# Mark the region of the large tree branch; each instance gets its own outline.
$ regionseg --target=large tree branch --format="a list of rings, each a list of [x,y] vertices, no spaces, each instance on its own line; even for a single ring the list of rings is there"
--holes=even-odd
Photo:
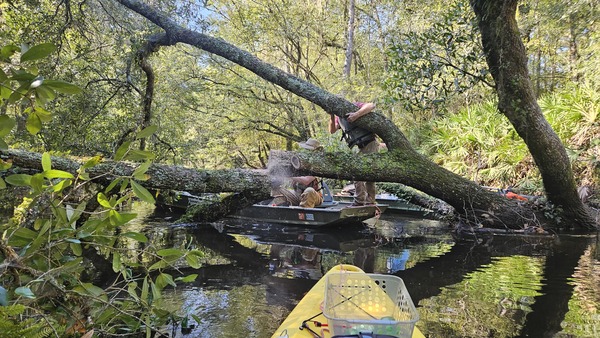
[[[135,0],[116,0],[120,3],[143,16],[165,30],[170,42],[180,42],[195,46],[210,53],[218,55],[251,71],[264,79],[300,96],[318,105],[328,113],[344,116],[348,113],[356,111],[356,106],[352,103],[335,95],[329,93],[311,83],[283,71],[261,60],[255,56],[221,39],[214,38],[204,34],[183,28],[167,16],[147,5]],[[375,132],[385,141],[389,148],[412,149],[411,145],[404,135],[393,122],[380,113],[372,113],[358,120],[355,124]]]

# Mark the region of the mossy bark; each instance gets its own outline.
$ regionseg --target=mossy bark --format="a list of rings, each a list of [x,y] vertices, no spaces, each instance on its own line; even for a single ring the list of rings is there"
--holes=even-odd
[[[178,166],[172,166],[161,164],[153,164],[146,173],[150,176],[147,181],[137,181],[146,188],[186,191],[193,193],[243,192],[252,195],[263,196],[269,192],[270,182],[265,170],[249,170],[243,169],[221,170],[199,170]],[[130,162],[120,162],[105,160],[99,164],[86,170],[94,182],[105,185],[110,184],[116,177],[131,176],[139,164]],[[6,161],[12,162],[13,166],[42,171],[41,161],[42,155],[38,153],[19,150],[0,150],[0,157]],[[52,168],[69,172],[77,177],[77,171],[85,161],[79,159],[71,159],[60,157],[52,157]]]

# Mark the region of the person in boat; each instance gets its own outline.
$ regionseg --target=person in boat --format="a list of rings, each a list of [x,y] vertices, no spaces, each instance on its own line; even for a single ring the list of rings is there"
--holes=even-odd
[[[345,118],[341,118],[333,114],[330,115],[329,127],[329,131],[332,135],[338,130],[342,129],[342,137],[351,149],[355,146],[357,146],[359,154],[377,153],[380,148],[380,144],[376,139],[376,135],[372,132],[352,124],[359,118],[372,112],[375,107],[374,103],[353,102],[358,107],[357,111],[347,114]],[[355,189],[354,199],[352,205],[357,206],[371,204],[375,204],[376,187],[374,182],[354,181]]]
[[[289,189],[280,184],[273,188],[271,194],[274,197],[272,203],[273,205],[282,206],[286,205],[295,206],[299,206],[309,208],[313,208],[323,203],[323,197],[320,192],[319,181],[317,177],[313,176],[299,176],[290,178],[292,189]],[[302,148],[313,151],[323,149],[318,140],[310,138],[305,142],[299,142],[298,145]]]

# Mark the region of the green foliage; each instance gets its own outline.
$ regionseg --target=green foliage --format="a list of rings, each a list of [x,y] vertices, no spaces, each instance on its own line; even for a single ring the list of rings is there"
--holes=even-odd
[[[457,99],[473,101],[481,92],[480,85],[494,83],[488,71],[476,26],[475,15],[465,1],[452,1],[447,4],[446,10],[435,16],[428,26],[418,29],[405,32],[394,38],[395,42],[389,49],[390,64],[384,86],[390,99],[400,102],[404,109],[427,118],[448,111],[453,100]]]
[[[6,149],[8,146],[5,140],[16,124],[15,120],[17,116],[23,116],[26,120],[26,128],[32,135],[36,135],[41,129],[41,124],[52,120],[52,114],[42,107],[57,97],[58,93],[77,94],[81,92],[80,88],[67,82],[52,80],[47,80],[40,74],[38,69],[33,62],[46,57],[56,50],[56,45],[49,43],[35,45],[30,48],[25,45],[21,47],[13,45],[1,46],[0,51],[0,104],[9,104],[15,106],[15,117],[0,115],[0,149]],[[19,62],[14,59],[20,54]]]
[[[461,175],[485,185],[499,187],[517,186],[524,192],[542,191],[541,179],[525,145],[506,118],[498,113],[495,102],[489,102],[460,110],[457,114],[433,121],[428,125],[426,137],[421,140],[421,150],[431,157],[435,162]],[[565,144],[578,179],[586,184],[597,183],[595,170],[600,163],[600,126],[598,112],[600,112],[600,96],[597,89],[589,85],[583,85],[540,97],[539,102],[540,106],[547,120]]]
[[[95,329],[109,333],[117,333],[142,331],[148,334],[159,329],[175,315],[161,308],[161,291],[168,286],[176,287],[176,282],[192,282],[196,276],[192,275],[174,278],[167,271],[177,260],[184,260],[192,267],[199,268],[198,251],[183,249],[163,250],[155,253],[154,262],[144,265],[129,263],[122,259],[124,249],[115,245],[125,238],[145,244],[148,240],[142,233],[132,231],[121,233],[115,231],[135,218],[137,214],[122,212],[123,207],[135,197],[154,204],[154,197],[138,181],[148,180],[147,171],[155,157],[153,153],[132,148],[132,142],[126,142],[117,151],[119,159],[141,162],[130,177],[119,177],[96,196],[100,209],[87,209],[88,201],[73,202],[76,195],[94,180],[87,171],[102,162],[99,156],[93,157],[81,166],[76,175],[52,167],[52,158],[47,151],[41,157],[42,172],[34,174],[8,174],[2,184],[29,188],[29,194],[20,207],[15,209],[15,217],[5,224],[0,225],[1,250],[19,275],[17,280],[5,269],[0,272],[0,282],[3,286],[0,290],[0,336],[46,337],[51,335],[68,336],[80,331],[75,328],[84,324],[89,316],[93,321]],[[2,74],[3,99],[10,106],[26,106],[22,114],[28,114],[26,126],[30,133],[38,134],[51,115],[42,107],[50,102],[38,98],[39,88],[44,88],[56,98],[56,93],[78,93],[77,87],[64,82],[47,80],[9,64],[10,75]],[[120,276],[112,287],[104,289],[85,280],[85,273],[90,267],[84,256],[85,247],[99,253],[107,260],[112,260],[112,271]],[[50,44],[42,44],[27,50],[12,46],[3,49],[3,61],[10,61],[15,52],[22,51],[21,62],[37,60],[48,56],[56,48]],[[10,116],[4,115],[0,119],[0,136],[4,137],[10,134],[16,123]],[[157,126],[150,126],[134,135],[136,140],[149,138],[157,131]],[[51,311],[45,321],[36,320],[39,315]],[[1,162],[0,171],[10,169],[10,163]],[[153,278],[151,272],[158,272]]]
[[[524,180],[539,180],[538,175],[529,159],[527,148],[505,117],[498,113],[494,101],[460,110],[457,114],[431,122],[429,137],[421,144],[421,149],[437,163],[455,172],[483,185],[506,187],[515,185]]]
[[[4,306],[0,306],[0,338],[11,338],[15,337],[32,338],[38,338],[51,337],[54,333],[53,328],[44,321],[41,321],[28,314],[28,309],[24,305],[16,304],[17,305]],[[23,317],[27,318],[23,321]]]
[[[595,171],[600,164],[600,96],[597,86],[587,83],[579,86],[569,86],[565,90],[542,96],[539,101],[540,106],[549,122],[566,145],[574,170],[579,178],[584,184],[597,183],[598,178]]]

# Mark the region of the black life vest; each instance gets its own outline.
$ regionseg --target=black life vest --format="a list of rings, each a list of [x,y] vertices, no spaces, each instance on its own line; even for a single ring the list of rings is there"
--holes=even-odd
[[[342,137],[347,143],[350,148],[356,145],[360,148],[375,140],[375,134],[370,131],[352,124],[345,118],[339,117],[339,123],[342,130]]]

